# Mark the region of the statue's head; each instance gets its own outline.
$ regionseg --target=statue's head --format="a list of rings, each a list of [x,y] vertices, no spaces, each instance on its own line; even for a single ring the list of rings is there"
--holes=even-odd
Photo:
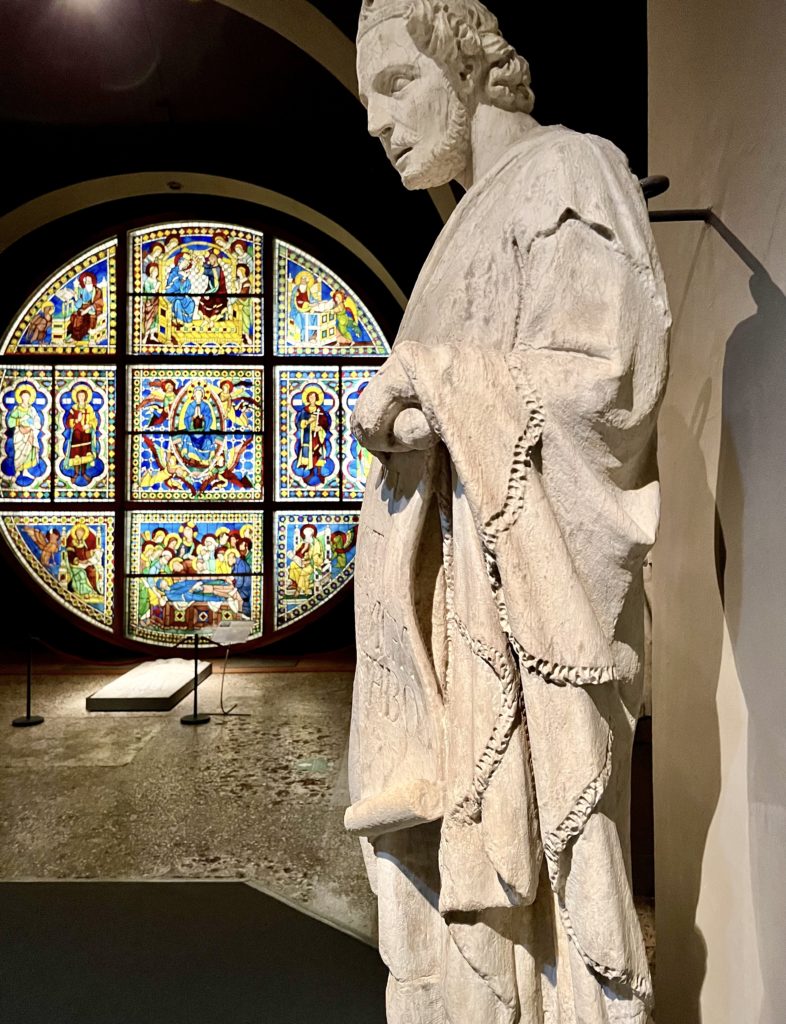
[[[479,105],[486,104],[513,112],[530,113],[534,102],[528,65],[502,37],[495,16],[477,0],[363,0],[358,35],[358,73],[361,98],[368,111],[369,132],[380,139],[407,189],[436,187],[460,176],[471,161],[471,120]]]

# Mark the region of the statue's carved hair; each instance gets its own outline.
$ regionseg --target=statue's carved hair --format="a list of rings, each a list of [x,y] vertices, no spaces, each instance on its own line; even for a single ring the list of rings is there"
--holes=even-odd
[[[485,90],[489,101],[494,105],[510,111],[530,112],[534,104],[529,65],[502,36],[495,16],[478,0],[413,0],[407,19],[408,28],[419,48],[447,69],[462,77],[468,62],[479,61],[485,77]]]

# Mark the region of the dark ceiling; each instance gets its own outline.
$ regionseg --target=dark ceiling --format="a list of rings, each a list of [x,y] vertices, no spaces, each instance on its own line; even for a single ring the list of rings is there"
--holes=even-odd
[[[291,195],[345,225],[385,262],[404,288],[409,288],[441,223],[428,196],[404,191],[377,144],[366,136],[364,113],[356,99],[318,63],[271,30],[211,0],[1,0],[0,37],[6,50],[0,68],[0,121],[14,157],[5,161],[0,213],[39,194],[76,181],[139,170],[196,171],[241,179]],[[524,5],[518,0],[497,0],[493,5],[505,34],[531,62],[538,119],[608,136],[628,153],[635,171],[646,174],[646,0],[604,5],[572,5],[568,16],[563,5]],[[313,0],[346,35],[353,36],[359,0]]]

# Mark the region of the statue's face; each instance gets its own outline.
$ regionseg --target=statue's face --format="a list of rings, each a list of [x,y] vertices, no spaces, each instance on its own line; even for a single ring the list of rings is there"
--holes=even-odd
[[[398,171],[405,186],[410,189],[436,187],[458,177],[470,163],[471,149],[468,111],[443,69],[417,48],[402,18],[390,18],[361,36],[358,47],[358,73],[361,100],[367,108],[369,133],[381,140],[389,158]]]

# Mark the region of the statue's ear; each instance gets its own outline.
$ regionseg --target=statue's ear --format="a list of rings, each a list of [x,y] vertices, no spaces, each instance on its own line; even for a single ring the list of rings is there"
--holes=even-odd
[[[481,63],[476,57],[465,56],[457,75],[457,90],[462,99],[467,103],[471,103],[473,99],[478,98],[483,86],[483,71]]]

